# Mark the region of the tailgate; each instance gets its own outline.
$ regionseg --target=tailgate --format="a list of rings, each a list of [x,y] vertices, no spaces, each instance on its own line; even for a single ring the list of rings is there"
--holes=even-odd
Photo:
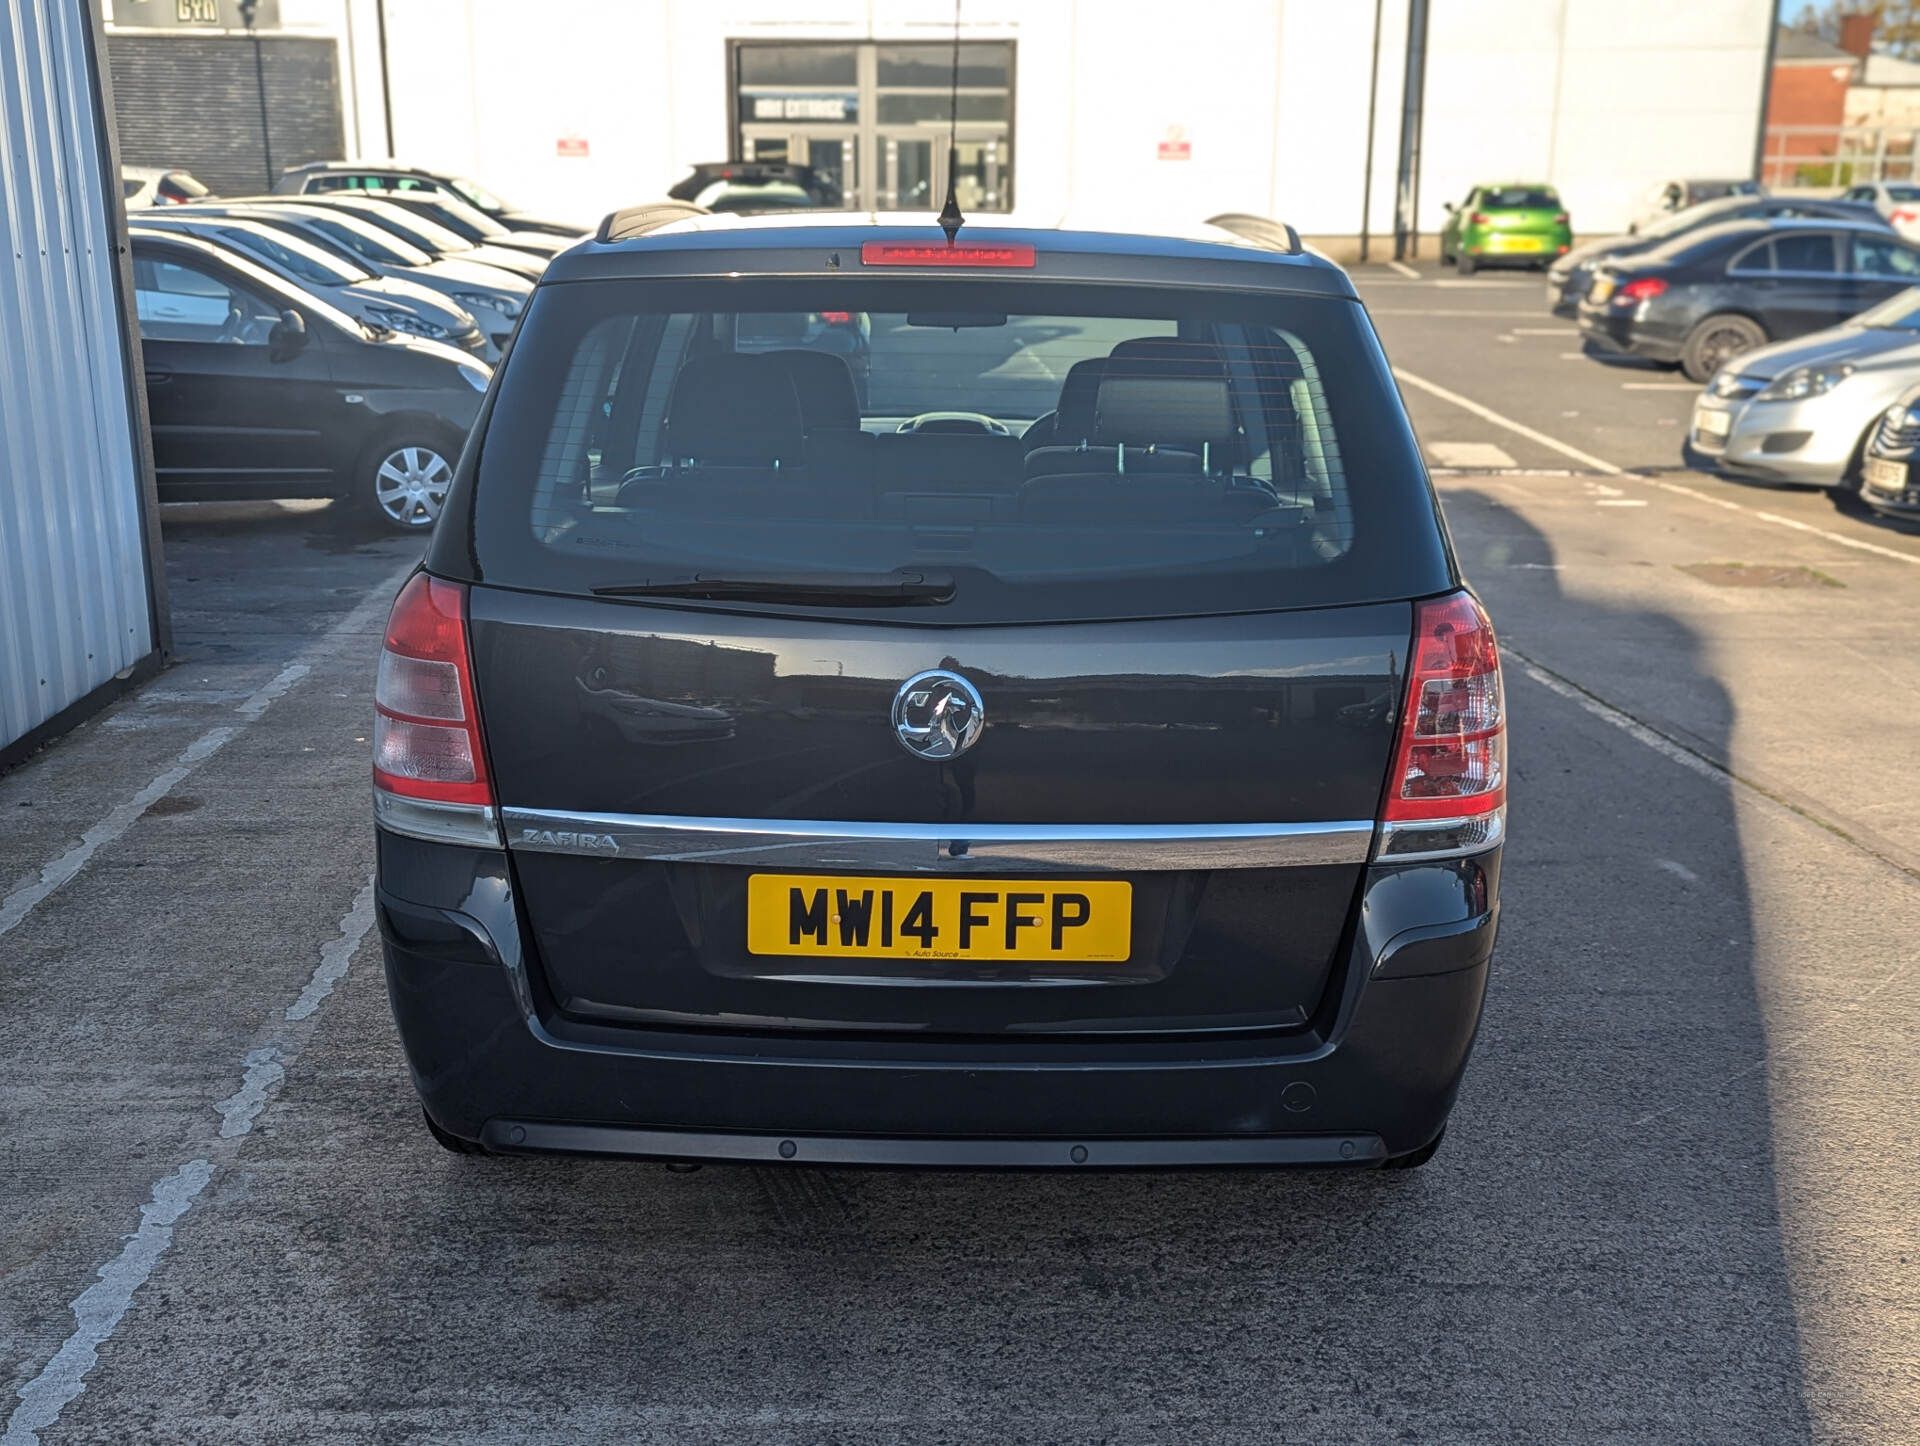
[[[540,974],[558,1006],[579,1017],[707,1027],[978,1034],[1191,1031],[1299,1026],[1318,1004],[1350,923],[1389,754],[1412,618],[1407,603],[1167,621],[967,628],[909,627],[748,616],[474,587],[470,612],[479,706]],[[903,681],[930,668],[954,671],[977,687],[987,719],[975,745],[947,762],[911,756],[895,736],[891,711]],[[917,905],[931,948],[880,947],[882,911],[896,944]]]

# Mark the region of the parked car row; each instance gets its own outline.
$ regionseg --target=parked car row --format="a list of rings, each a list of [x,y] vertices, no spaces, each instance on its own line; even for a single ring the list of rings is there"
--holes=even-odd
[[[1901,210],[1920,188],[1880,184],[1852,188],[1834,199],[1763,195],[1751,187],[1673,212],[1630,236],[1589,243],[1569,252],[1549,267],[1546,303],[1555,315],[1576,317],[1588,349],[1676,367],[1702,386],[1684,444],[1687,461],[1749,480],[1824,486],[1850,492],[1888,516],[1920,517],[1920,345],[1920,236],[1909,239],[1902,223],[1920,219]]]
[[[270,196],[214,199],[203,188],[131,211],[129,228],[158,486],[163,500],[312,497],[348,498],[372,519],[401,530],[428,529],[438,517],[464,436],[539,275],[572,234],[554,223],[525,218],[472,183],[409,168],[372,169],[333,163],[296,168]]]

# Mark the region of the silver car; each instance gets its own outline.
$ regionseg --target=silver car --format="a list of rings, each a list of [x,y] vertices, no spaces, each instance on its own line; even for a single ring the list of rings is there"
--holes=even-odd
[[[1836,487],[1857,485],[1858,464],[1869,435],[1886,408],[1920,377],[1920,286],[1899,293],[1840,326],[1740,354],[1716,373],[1695,404],[1688,437],[1691,450],[1729,473],[1758,480]]]
[[[384,277],[269,225],[241,218],[191,214],[190,207],[162,216],[142,217],[132,224],[148,230],[188,234],[238,252],[247,259],[360,320],[393,331],[443,341],[484,358],[492,345],[471,315],[435,291],[411,281]]]
[[[220,215],[249,219],[294,233],[313,246],[381,275],[429,287],[472,315],[492,346],[483,359],[496,362],[534,286],[526,278],[483,264],[430,255],[395,234],[341,209],[262,203],[225,203],[214,206],[195,206],[181,216]]]

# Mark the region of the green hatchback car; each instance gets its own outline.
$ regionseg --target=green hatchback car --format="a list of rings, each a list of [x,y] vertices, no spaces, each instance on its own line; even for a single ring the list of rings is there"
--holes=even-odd
[[[1533,182],[1474,186],[1460,205],[1444,204],[1449,217],[1440,234],[1441,261],[1456,263],[1461,275],[1470,275],[1478,267],[1492,265],[1547,266],[1570,249],[1572,242],[1570,219],[1556,191],[1551,186]]]

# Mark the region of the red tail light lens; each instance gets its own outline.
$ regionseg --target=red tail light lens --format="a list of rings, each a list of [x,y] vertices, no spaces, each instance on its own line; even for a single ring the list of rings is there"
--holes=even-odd
[[[1668,282],[1655,276],[1632,281],[1619,288],[1615,295],[1616,304],[1637,302],[1659,296],[1668,288]]]
[[[493,801],[478,724],[465,618],[466,590],[461,586],[416,573],[403,588],[391,610],[375,691],[374,779],[377,787],[405,797],[451,803],[490,805]]]
[[[1496,641],[1488,618],[1475,598],[1461,593],[1418,605],[1406,706],[1401,717],[1392,776],[1381,818],[1388,825],[1473,818],[1497,813],[1504,808],[1506,789],[1506,737],[1503,684]]]
[[[1491,218],[1485,213],[1477,211],[1472,213],[1469,218],[1470,224],[1477,226],[1482,226],[1490,224]]]
[[[1554,224],[1563,226],[1569,224],[1570,220],[1569,213],[1562,212],[1555,215],[1554,220]]]
[[[867,242],[862,245],[861,258],[864,265],[875,266],[895,265],[902,266],[986,268],[1033,268],[1036,264],[1036,250],[1031,244],[980,244],[947,246],[941,243],[909,243]]]

